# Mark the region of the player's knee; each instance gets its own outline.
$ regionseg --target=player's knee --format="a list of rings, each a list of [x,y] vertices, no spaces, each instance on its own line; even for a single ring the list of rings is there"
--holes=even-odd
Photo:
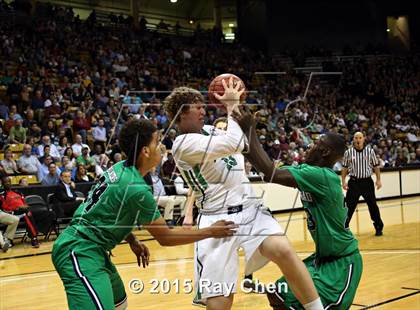
[[[295,253],[292,247],[288,241],[286,237],[272,237],[276,239],[269,240],[271,241],[266,244],[264,244],[260,249],[262,255],[275,262],[288,260],[294,257]]]
[[[125,300],[120,303],[116,304],[115,307],[116,310],[126,310],[128,306],[127,298],[125,298]]]

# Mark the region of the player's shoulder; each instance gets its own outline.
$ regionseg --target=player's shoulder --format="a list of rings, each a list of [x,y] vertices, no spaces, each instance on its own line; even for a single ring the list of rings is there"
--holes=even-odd
[[[302,163],[302,164],[294,166],[289,166],[288,169],[294,171],[299,171],[307,176],[310,175],[315,176],[319,176],[324,175],[332,177],[336,177],[337,175],[334,170],[328,167],[323,167],[312,165],[310,165],[306,163]]]
[[[209,125],[205,125],[202,129],[200,133],[190,133],[178,135],[175,140],[172,146],[172,153],[173,153],[175,157],[181,152],[186,149],[191,150],[195,149],[194,148],[199,146],[200,141],[203,137],[204,136],[217,135],[216,131],[214,127]]]

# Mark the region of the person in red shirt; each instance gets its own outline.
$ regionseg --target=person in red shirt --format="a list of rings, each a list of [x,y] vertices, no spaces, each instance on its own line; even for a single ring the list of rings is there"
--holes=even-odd
[[[1,179],[3,187],[0,191],[0,207],[3,211],[23,218],[26,224],[27,228],[27,232],[31,240],[31,245],[36,248],[40,247],[39,246],[39,242],[37,238],[37,234],[38,234],[32,214],[28,206],[25,201],[24,196],[19,193],[15,192],[11,190],[11,179],[6,175],[2,175]]]
[[[80,134],[82,137],[84,143],[86,143],[87,130],[91,129],[91,123],[89,119],[87,119],[85,113],[80,110],[78,110],[76,116],[73,121],[73,129],[75,134]]]

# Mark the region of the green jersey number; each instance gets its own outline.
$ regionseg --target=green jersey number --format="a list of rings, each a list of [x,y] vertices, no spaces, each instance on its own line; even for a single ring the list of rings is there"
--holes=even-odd
[[[97,203],[102,195],[108,187],[108,184],[106,183],[102,183],[93,191],[86,207],[85,208],[85,212],[89,212],[93,206]],[[102,180],[98,180],[103,182],[105,179],[104,177]]]

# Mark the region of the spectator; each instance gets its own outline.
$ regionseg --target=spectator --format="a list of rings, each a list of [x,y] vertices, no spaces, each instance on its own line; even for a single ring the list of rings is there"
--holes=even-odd
[[[169,153],[168,152],[166,161],[163,163],[162,168],[162,172],[163,176],[167,178],[171,178],[171,177],[174,172],[176,168],[175,160],[174,159],[172,153]]]
[[[262,177],[257,173],[253,170],[253,167],[251,163],[247,160],[245,160],[245,173],[247,178],[260,178],[262,181]]]
[[[2,207],[2,203],[0,202],[0,224],[7,225],[7,227],[3,235],[0,230],[0,246],[3,252],[7,252],[7,251],[12,245],[13,241],[19,222],[19,217],[16,216],[3,211]],[[0,200],[1,201],[1,197]]]
[[[50,162],[48,165],[48,172],[43,178],[41,181],[42,186],[43,185],[47,185],[51,186],[56,185],[59,183],[60,178],[59,174],[57,170],[56,164],[54,162]]]
[[[21,118],[19,118],[15,120],[15,125],[10,129],[9,136],[9,142],[18,144],[27,142],[26,141],[26,129],[22,127],[22,122],[23,122]]]
[[[0,123],[0,147],[2,150],[4,146],[8,141],[8,137],[7,135],[3,133],[3,129]]]
[[[28,180],[25,176],[23,179],[22,177],[19,181],[18,185],[21,187],[25,187],[29,186]]]
[[[87,147],[83,147],[82,149],[82,153],[78,158],[77,156],[76,163],[77,165],[80,164],[84,165],[85,169],[89,172],[95,172],[95,166],[96,164],[94,160],[89,154],[89,148]]]
[[[73,154],[73,150],[72,147],[67,147],[64,152],[64,155],[62,156],[67,156],[72,164],[74,165],[72,166],[76,166],[76,158],[74,152]]]
[[[164,138],[162,142],[165,146],[167,150],[171,150],[172,148],[173,143],[176,137],[176,130],[172,128],[172,129],[169,130],[168,135]]]
[[[10,177],[6,176],[2,176],[1,179],[3,188],[0,192],[0,207],[4,212],[9,213],[15,215],[22,215],[23,218],[26,224],[28,234],[31,239],[31,245],[36,248],[40,247],[39,246],[39,242],[37,238],[37,234],[38,234],[35,223],[30,210],[24,199],[23,195],[20,194],[11,190],[11,181]],[[14,219],[11,221],[15,221],[15,217]]]
[[[42,138],[42,145],[41,143],[38,147],[39,152],[39,156],[44,156],[44,148],[45,146],[49,146],[50,148],[50,154],[54,159],[55,161],[59,161],[61,157],[59,151],[58,153],[57,147],[53,144],[51,144],[51,140],[50,136],[46,135],[45,134]]]
[[[18,167],[22,174],[37,174],[40,168],[41,164],[37,157],[31,154],[32,149],[30,145],[26,143],[23,147],[23,151],[22,156],[18,159],[17,164]]]
[[[81,136],[84,144],[86,141],[87,134],[87,130],[91,129],[91,125],[89,120],[86,117],[85,113],[84,113],[80,110],[76,111],[76,116],[73,121],[73,128],[74,132]]]
[[[37,146],[35,146],[35,141],[33,137],[28,137],[26,143],[27,141],[27,144],[31,146],[31,155],[33,155],[39,157],[39,150]]]
[[[90,153],[90,149],[88,145],[83,143],[82,140],[82,136],[79,134],[78,133],[75,137],[75,143],[71,146],[75,158],[79,157],[82,153],[82,149],[87,147]],[[66,152],[65,154],[68,156],[69,156]]]
[[[54,162],[52,157],[51,156],[47,156],[45,157],[44,157],[41,165],[38,171],[37,178],[38,176],[38,181],[41,182],[41,181],[49,172],[48,165],[53,162]]]
[[[6,174],[11,175],[18,173],[18,170],[17,165],[14,159],[13,158],[13,153],[8,148],[5,152],[5,158],[0,162]]]
[[[189,192],[189,188],[186,184],[184,180],[177,169],[176,170],[173,175],[174,175],[174,180],[173,182],[175,187],[175,191],[177,195],[183,195],[187,196]]]
[[[60,181],[58,185],[54,194],[54,200],[53,200],[56,205],[55,210],[57,217],[72,217],[75,211],[83,200],[77,197],[75,190],[75,183],[71,181],[71,172],[66,170],[61,172]]]
[[[93,182],[94,180],[89,174],[88,176],[85,166],[82,164],[78,164],[76,170],[74,181],[76,183]]]
[[[57,131],[56,126],[54,121],[50,119],[50,120],[47,121],[47,124],[42,131],[42,136],[48,136],[50,137],[51,141],[54,141],[57,135]]]
[[[105,127],[104,126],[105,124],[103,119],[99,119],[98,122],[98,126],[94,127],[93,130],[93,136],[95,144],[100,144],[104,147],[107,140],[107,132]]]
[[[67,136],[62,136],[61,138],[60,136],[59,142],[57,148],[57,149],[61,156],[64,156],[66,149],[70,147],[70,143],[69,145]]]
[[[73,177],[75,173],[75,167],[73,163],[70,160],[68,156],[63,156],[62,159],[62,164],[59,168],[60,175],[62,171],[70,171]]]
[[[39,143],[40,140],[41,142],[41,134],[42,130],[35,121],[31,121],[30,125],[27,131],[27,136],[34,139],[34,143]],[[39,154],[39,149],[38,152]]]
[[[34,111],[31,109],[27,109],[25,112],[25,117],[23,121],[23,127],[28,128],[30,127],[31,123],[35,121],[34,118]]]
[[[175,205],[179,205],[181,210],[181,216],[184,216],[185,212],[185,204],[187,200],[185,196],[173,195],[167,195],[166,190],[160,177],[156,174],[156,170],[154,167],[151,172],[144,177],[146,183],[152,187],[153,193],[158,205],[159,206],[164,208],[164,218],[169,226],[174,226],[175,222],[173,218],[173,213]]]

